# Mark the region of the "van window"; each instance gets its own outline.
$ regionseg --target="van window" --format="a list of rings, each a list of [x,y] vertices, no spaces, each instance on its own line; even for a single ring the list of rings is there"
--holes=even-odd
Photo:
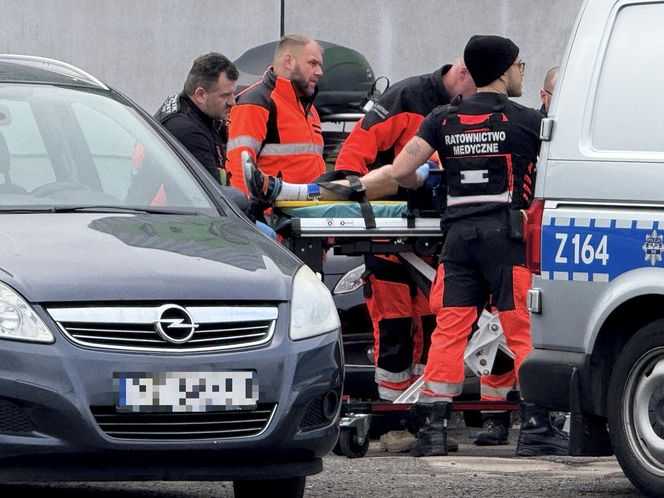
[[[664,152],[664,65],[664,39],[660,31],[664,25],[664,4],[637,4],[624,7],[618,11],[610,37],[601,71],[591,126],[591,139],[595,150],[634,152]]]

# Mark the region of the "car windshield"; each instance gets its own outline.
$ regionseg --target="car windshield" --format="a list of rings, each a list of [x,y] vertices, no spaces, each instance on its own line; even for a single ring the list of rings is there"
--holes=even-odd
[[[109,96],[108,92],[44,85],[11,83],[0,85],[0,211],[43,210],[125,210],[220,214],[196,179],[166,142],[141,116],[134,108]]]

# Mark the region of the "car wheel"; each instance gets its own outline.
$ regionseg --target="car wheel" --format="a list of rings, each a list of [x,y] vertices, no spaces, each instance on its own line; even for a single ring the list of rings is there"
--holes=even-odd
[[[339,437],[338,443],[342,454],[349,458],[361,458],[367,454],[369,446],[369,439],[368,435],[360,442],[358,439],[357,429],[353,428],[342,428]]]
[[[624,472],[631,482],[645,494],[649,496],[664,496],[664,320],[657,320],[642,328],[626,345],[620,354],[614,367],[609,386],[608,405],[608,428],[614,452]]]
[[[237,480],[233,482],[234,494],[235,498],[255,498],[262,497],[297,498],[302,498],[304,493],[306,477],[295,477],[291,478],[263,480]]]

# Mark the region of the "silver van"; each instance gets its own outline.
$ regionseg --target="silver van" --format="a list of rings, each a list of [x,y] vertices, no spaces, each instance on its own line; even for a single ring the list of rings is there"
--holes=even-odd
[[[570,452],[575,455],[615,455],[629,479],[645,494],[664,497],[664,94],[664,2],[643,0],[587,0],[582,6],[566,52],[548,118],[542,122],[542,144],[534,203],[527,220],[528,265],[535,274],[529,297],[534,349],[521,367],[521,389],[526,399],[555,410],[571,411]]]

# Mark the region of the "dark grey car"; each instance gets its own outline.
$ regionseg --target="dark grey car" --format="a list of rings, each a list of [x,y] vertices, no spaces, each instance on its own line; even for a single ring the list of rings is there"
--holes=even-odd
[[[322,458],[336,443],[343,373],[339,318],[328,290],[308,267],[262,233],[228,201],[200,165],[142,110],[102,83],[78,69],[56,61],[20,56],[0,56],[0,439],[0,481],[71,480],[234,480],[237,496],[275,489],[300,497],[306,477],[322,470]]]

